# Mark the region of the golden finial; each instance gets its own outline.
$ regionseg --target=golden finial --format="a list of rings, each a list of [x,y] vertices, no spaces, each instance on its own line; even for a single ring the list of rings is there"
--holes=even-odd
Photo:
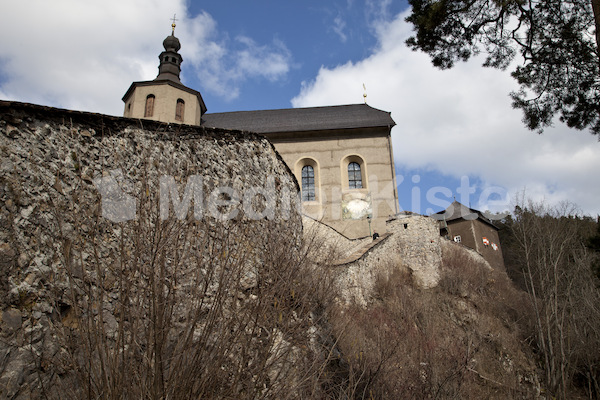
[[[176,15],[175,13],[174,16],[171,20],[172,20],[172,32],[173,34],[176,26],[176,22],[175,24],[176,20],[177,22]]]
[[[366,87],[364,83],[363,84],[364,94],[363,92],[364,103],[367,104],[367,96]]]

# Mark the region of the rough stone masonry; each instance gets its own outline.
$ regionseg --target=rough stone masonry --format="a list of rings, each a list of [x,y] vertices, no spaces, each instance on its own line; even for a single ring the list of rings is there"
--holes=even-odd
[[[178,270],[166,268],[165,287],[185,301],[198,289],[190,284],[201,273],[206,284],[202,299],[216,298],[222,290],[240,291],[231,301],[250,296],[250,290],[258,285],[259,267],[273,236],[285,240],[291,253],[301,243],[302,227],[296,204],[298,184],[272,145],[262,136],[250,133],[112,117],[11,102],[0,102],[0,398],[29,398],[70,373],[64,329],[79,329],[86,313],[100,319],[105,335],[101,340],[120,338],[118,319],[122,309],[138,298],[140,312],[147,312],[144,289],[132,287],[131,283],[150,282],[155,272],[148,267],[180,265]],[[245,264],[235,287],[223,288],[204,271],[187,268],[193,265],[220,265],[223,270],[236,263]],[[186,323],[185,309],[177,315],[179,304],[174,301],[175,323]],[[210,306],[210,300],[203,300],[202,307]]]

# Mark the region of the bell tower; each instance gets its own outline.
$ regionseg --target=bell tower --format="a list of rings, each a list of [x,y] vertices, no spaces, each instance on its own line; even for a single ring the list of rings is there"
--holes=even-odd
[[[164,51],[159,55],[159,72],[157,77],[151,81],[133,82],[122,99],[125,104],[123,117],[156,120],[169,123],[179,123],[193,125],[200,125],[202,117],[207,109],[200,93],[182,84],[180,80],[181,65],[183,59],[179,52],[181,45],[179,40],[175,35],[176,20],[174,16],[171,35],[167,36],[163,42]]]
[[[161,79],[171,80],[180,83],[181,64],[183,60],[181,55],[177,52],[180,50],[181,46],[179,39],[174,35],[175,27],[175,21],[172,24],[172,33],[163,42],[164,51],[159,55],[159,73],[156,80],[163,80]]]

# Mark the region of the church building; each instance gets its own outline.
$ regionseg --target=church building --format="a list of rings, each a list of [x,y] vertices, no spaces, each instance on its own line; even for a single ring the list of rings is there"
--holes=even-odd
[[[386,221],[399,211],[391,136],[391,130],[395,123],[388,112],[382,111],[365,104],[216,113],[206,113],[207,108],[199,92],[182,84],[179,77],[183,60],[179,52],[181,44],[174,34],[175,24],[173,31],[163,42],[164,50],[159,57],[159,74],[153,81],[133,82],[123,98],[125,104],[124,117],[156,120],[168,123],[177,123],[255,132],[264,135],[272,142],[300,184],[303,214],[329,226],[349,239],[364,238],[375,232],[384,233],[386,229]]]

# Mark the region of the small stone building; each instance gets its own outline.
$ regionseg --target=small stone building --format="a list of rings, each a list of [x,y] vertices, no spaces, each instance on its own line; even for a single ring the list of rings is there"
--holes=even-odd
[[[494,268],[504,269],[505,267],[498,233],[498,229],[491,220],[484,216],[480,211],[469,208],[458,202],[455,201],[445,210],[431,216],[440,221],[440,231],[441,235],[451,240],[474,250],[483,256],[490,264]]]
[[[364,104],[271,110],[245,111],[207,114],[205,104],[200,93],[181,84],[179,77],[182,58],[178,52],[181,47],[179,40],[175,37],[174,32],[163,41],[165,51],[160,54],[159,74],[155,80],[133,83],[123,98],[125,104],[124,117],[151,119],[171,123],[179,123],[225,129],[250,131],[262,134],[271,141],[299,182],[301,189],[302,212],[328,225],[349,239],[367,237],[375,231],[382,233],[386,231],[386,220],[399,211],[391,137],[391,130],[395,123],[388,112],[379,110]]]

